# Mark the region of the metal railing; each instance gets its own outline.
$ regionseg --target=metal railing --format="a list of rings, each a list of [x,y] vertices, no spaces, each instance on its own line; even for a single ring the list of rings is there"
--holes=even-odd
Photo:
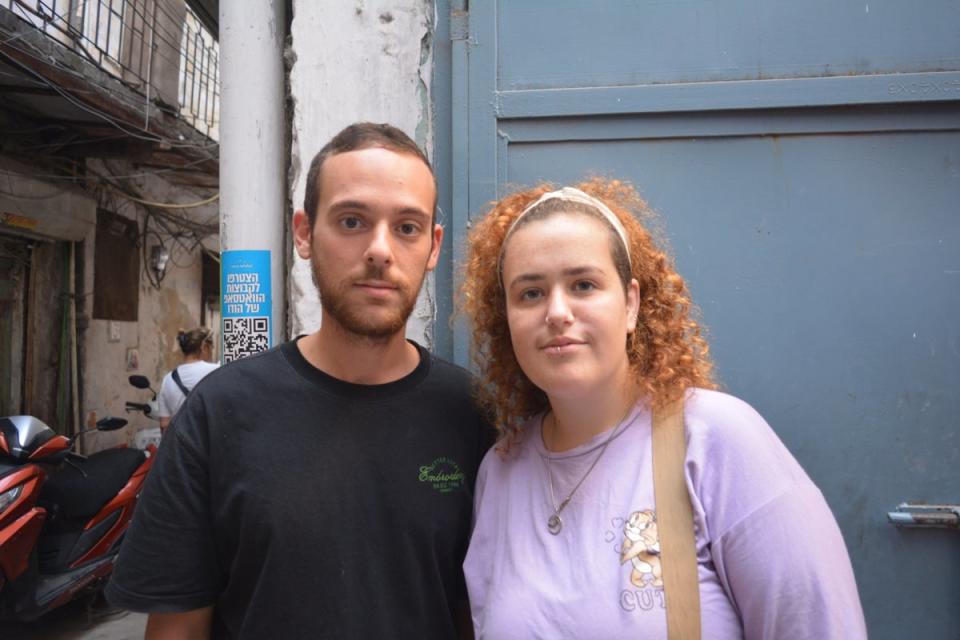
[[[177,0],[0,0],[0,4],[66,47],[82,55],[149,99],[153,99],[153,79],[159,69],[176,69],[177,88],[181,117],[207,136],[216,140],[219,122],[218,42],[187,6]]]
[[[196,128],[212,139],[218,140],[219,114],[219,46],[217,41],[191,9],[187,6],[181,45],[181,55],[180,78],[178,95],[181,108],[181,116]]]

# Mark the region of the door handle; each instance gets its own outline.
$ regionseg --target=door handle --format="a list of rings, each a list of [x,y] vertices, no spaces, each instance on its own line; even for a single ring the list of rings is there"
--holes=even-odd
[[[937,505],[902,503],[897,506],[895,511],[888,512],[887,516],[889,521],[897,527],[916,527],[960,529],[960,505]]]

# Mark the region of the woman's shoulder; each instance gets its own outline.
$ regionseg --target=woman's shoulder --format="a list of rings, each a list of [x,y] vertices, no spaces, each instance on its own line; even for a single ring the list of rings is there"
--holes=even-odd
[[[170,387],[174,384],[172,376],[173,370],[171,370],[164,375],[161,380],[161,390],[165,387]]]
[[[686,425],[691,438],[705,438],[709,440],[718,440],[717,444],[730,444],[749,447],[755,444],[770,444],[774,441],[779,442],[773,430],[764,418],[752,405],[737,397],[720,391],[697,388],[690,390],[685,401],[684,412]]]
[[[695,389],[688,396],[685,406],[685,419],[688,436],[688,460],[705,491],[716,487],[737,488],[733,493],[743,492],[763,494],[780,492],[798,482],[809,483],[809,478],[763,416],[747,402],[729,394],[713,390]]]
[[[199,371],[211,371],[220,367],[219,362],[210,362],[203,360],[199,360],[179,365],[178,369],[193,369]]]
[[[758,412],[747,402],[733,395],[717,390],[698,388],[694,388],[689,390],[685,403],[685,414],[687,418],[703,418],[710,417],[714,420],[729,421],[742,421],[763,420]]]

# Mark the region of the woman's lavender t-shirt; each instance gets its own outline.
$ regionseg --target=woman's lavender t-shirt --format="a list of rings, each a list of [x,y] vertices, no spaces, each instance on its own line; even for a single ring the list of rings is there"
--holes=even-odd
[[[504,457],[492,449],[484,459],[478,477],[475,504],[476,524],[464,566],[477,638],[639,638],[666,639],[665,607],[660,574],[651,460],[651,413],[639,403],[561,514],[564,524],[559,536],[549,534],[546,524],[553,511],[548,467],[558,502],[568,495],[593,462],[611,432],[607,432],[568,452],[552,453],[543,448],[540,417],[526,423],[521,439]],[[685,474],[695,517],[703,638],[835,639],[854,640],[867,636],[850,561],[841,534],[823,496],[759,414],[743,401],[716,391],[696,390],[689,395],[684,408],[688,447]]]

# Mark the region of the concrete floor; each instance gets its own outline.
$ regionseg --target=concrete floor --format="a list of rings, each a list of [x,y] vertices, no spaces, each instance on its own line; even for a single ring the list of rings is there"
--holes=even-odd
[[[81,598],[50,612],[39,620],[32,622],[0,622],[0,637],[4,640],[143,640],[147,615],[123,611],[107,612],[105,603],[100,598],[91,614],[88,606],[89,598]]]

